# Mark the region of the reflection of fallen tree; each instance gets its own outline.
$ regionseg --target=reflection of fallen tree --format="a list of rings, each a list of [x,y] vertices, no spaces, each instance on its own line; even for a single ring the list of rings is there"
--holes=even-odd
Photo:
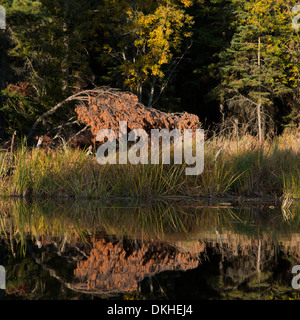
[[[77,268],[74,272],[76,277],[82,282],[82,290],[85,286],[88,291],[98,290],[101,292],[124,292],[133,291],[138,288],[138,282],[149,276],[165,271],[172,270],[179,270],[184,271],[198,267],[199,260],[194,256],[189,253],[183,253],[178,251],[172,247],[167,246],[161,243],[144,243],[138,249],[137,247],[129,249],[125,247],[122,242],[111,243],[103,240],[96,243],[90,254],[90,258],[77,264]]]
[[[31,243],[27,241],[27,248],[35,262],[48,272],[50,276],[56,279],[65,287],[77,293],[98,296],[103,298],[112,297],[126,292],[138,290],[142,280],[149,276],[151,291],[151,277],[163,271],[184,271],[196,268],[206,261],[213,268],[218,265],[223,285],[221,290],[230,290],[238,287],[242,284],[250,283],[253,279],[259,283],[262,275],[262,280],[272,276],[273,268],[279,252],[286,254],[299,253],[299,235],[295,234],[292,238],[285,239],[276,246],[272,240],[267,236],[257,239],[228,232],[221,234],[221,239],[217,238],[198,241],[181,241],[170,244],[158,241],[144,242],[125,239],[108,241],[101,238],[95,242],[95,238],[88,242],[93,244],[92,250],[88,249],[85,253],[77,247],[77,243],[66,246],[63,238],[59,243],[57,255],[74,266],[74,262],[77,261],[77,267],[74,271],[75,277],[70,282],[60,276],[58,271],[48,264],[45,257],[41,259],[35,256]]]
[[[48,272],[50,276],[58,281],[65,287],[77,293],[99,296],[103,298],[135,290],[138,288],[138,282],[143,280],[143,279],[164,271],[186,270],[196,268],[200,262],[195,256],[188,253],[182,253],[178,251],[173,247],[162,243],[143,243],[140,248],[136,245],[133,247],[129,245],[124,246],[122,240],[114,243],[103,240],[96,242],[89,256],[84,254],[87,258],[86,260],[77,262],[77,268],[73,271],[76,277],[76,281],[69,282],[60,276],[56,270],[35,255],[34,249],[30,242],[26,240],[26,246],[33,260],[37,264],[44,270]],[[56,253],[62,257],[61,252]]]

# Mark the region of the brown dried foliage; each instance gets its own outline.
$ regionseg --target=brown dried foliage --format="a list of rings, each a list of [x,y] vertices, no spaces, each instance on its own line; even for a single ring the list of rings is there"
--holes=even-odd
[[[91,251],[89,259],[82,261],[77,264],[77,269],[73,270],[75,275],[81,282],[85,282],[88,290],[95,290],[103,292],[119,292],[132,291],[137,290],[138,282],[142,280],[147,276],[153,275],[160,272],[170,270],[186,270],[198,267],[199,262],[197,258],[189,253],[182,253],[161,243],[157,244],[152,243],[142,244],[141,248],[137,249],[133,249],[129,254],[121,241],[115,243],[104,241],[104,239],[95,243],[94,247]]]
[[[7,88],[8,91],[23,95],[27,97],[33,94],[34,91],[32,87],[29,83],[25,82],[18,82],[15,84],[9,84]]]
[[[102,129],[111,129],[118,133],[119,129],[119,121],[126,121],[129,130],[137,129],[137,128],[146,130],[148,132],[152,129],[161,129],[165,128],[169,130],[176,129],[184,130],[190,128],[195,128],[199,125],[199,120],[198,116],[186,112],[182,113],[166,113],[153,108],[148,108],[138,102],[138,99],[136,95],[130,93],[107,89],[102,92],[97,91],[89,93],[88,104],[83,103],[77,106],[75,110],[78,116],[78,119],[85,124],[91,126],[91,131],[94,136]]]

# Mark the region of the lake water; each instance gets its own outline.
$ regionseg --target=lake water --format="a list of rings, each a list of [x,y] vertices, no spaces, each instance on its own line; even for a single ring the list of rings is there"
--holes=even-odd
[[[0,299],[22,299],[35,300],[54,299],[58,300],[85,299],[158,299],[165,300],[194,299],[199,300],[216,299],[290,299],[299,298],[299,291],[292,288],[292,267],[300,263],[300,205],[296,202],[288,208],[281,208],[279,203],[265,203],[222,201],[216,202],[179,200],[147,203],[130,201],[114,201],[105,203],[94,201],[40,201],[28,202],[21,200],[0,200],[1,224],[0,264],[5,268],[5,289],[0,290]]]

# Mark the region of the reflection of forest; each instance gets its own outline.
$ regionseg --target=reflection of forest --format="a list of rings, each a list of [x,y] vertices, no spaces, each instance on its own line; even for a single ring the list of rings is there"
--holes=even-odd
[[[43,275],[48,274],[46,284],[51,278],[58,282],[61,292],[67,289],[77,296],[84,295],[106,298],[133,292],[141,295],[141,284],[149,282],[146,291],[157,294],[153,288],[152,279],[158,278],[165,294],[171,297],[185,292],[176,293],[176,287],[184,286],[191,292],[196,289],[196,295],[200,294],[197,290],[208,290],[218,291],[218,295],[224,292],[230,292],[245,284],[249,284],[254,275],[258,282],[267,283],[272,287],[272,282],[279,278],[285,280],[285,289],[290,291],[290,270],[293,264],[299,263],[299,254],[300,234],[293,234],[286,238],[282,237],[276,242],[267,235],[263,235],[259,238],[240,235],[229,231],[213,237],[204,237],[200,240],[194,240],[167,242],[154,240],[150,241],[144,241],[125,238],[113,238],[102,235],[89,238],[86,245],[79,241],[68,241],[66,237],[54,238],[42,237],[43,247],[40,242],[27,241],[26,269],[21,258],[22,271],[18,269],[16,257],[10,259],[10,277],[14,272],[20,279],[20,273],[28,270],[30,258],[33,264],[32,270],[38,271],[33,265],[39,265],[43,271]],[[33,278],[29,280],[27,275],[25,281],[7,287],[7,294],[13,295],[24,291],[24,296],[28,297],[37,293],[37,284],[33,284]],[[283,256],[291,262],[282,268],[279,256]],[[63,270],[68,268],[72,274],[67,275]],[[2,263],[7,263],[2,255]],[[201,288],[205,280],[205,287]]]
[[[204,241],[183,241],[177,242],[172,245],[160,242],[143,243],[139,241],[108,241],[103,239],[94,243],[88,259],[77,263],[77,267],[74,271],[75,276],[81,283],[81,288],[86,291],[103,293],[124,292],[138,290],[138,283],[147,277],[151,277],[164,271],[185,271],[195,269],[204,261],[210,261],[213,256],[218,256],[218,270],[224,281],[224,287],[236,287],[254,275],[259,275],[266,270],[272,270],[279,252],[283,252],[295,261],[299,261],[299,234],[294,234],[290,237],[281,241],[276,244],[266,236],[259,239],[251,239],[246,236],[240,236],[230,233],[223,234],[224,240],[211,239]]]
[[[291,267],[300,261],[300,240],[298,214],[299,208],[295,207],[294,221],[286,221],[279,210],[269,209],[265,206],[262,210],[252,207],[241,209],[233,209],[221,207],[190,207],[186,208],[162,206],[157,207],[116,207],[98,208],[97,203],[88,208],[82,205],[49,204],[27,203],[17,201],[12,204],[0,203],[2,234],[2,241],[0,245],[0,264],[4,265],[8,271],[7,295],[21,294],[29,298],[38,298],[46,296],[66,298],[66,292],[73,297],[94,297],[107,298],[135,293],[140,296],[152,290],[152,294],[160,295],[160,290],[175,299],[181,295],[194,294],[193,298],[211,298],[211,291],[215,294],[214,298],[222,296],[222,292],[241,290],[237,296],[243,295],[246,287],[255,280],[255,285],[273,288],[273,282],[284,278],[283,290],[291,290]],[[51,288],[54,282],[57,289]]]

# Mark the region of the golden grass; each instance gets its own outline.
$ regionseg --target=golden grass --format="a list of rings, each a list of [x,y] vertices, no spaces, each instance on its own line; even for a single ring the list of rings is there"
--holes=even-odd
[[[213,197],[224,196],[263,196],[300,198],[300,137],[291,132],[287,132],[275,140],[266,140],[261,147],[256,138],[249,136],[243,136],[239,140],[216,136],[205,141],[205,163],[204,172],[197,176],[185,176],[185,165],[108,165],[102,166],[97,163],[95,156],[86,156],[85,151],[68,148],[61,148],[53,150],[44,150],[30,149],[23,145],[13,153],[13,157],[6,153],[0,153],[0,191],[2,195],[11,196],[38,197],[68,197],[94,199],[114,197],[137,198],[149,198],[173,196]]]

